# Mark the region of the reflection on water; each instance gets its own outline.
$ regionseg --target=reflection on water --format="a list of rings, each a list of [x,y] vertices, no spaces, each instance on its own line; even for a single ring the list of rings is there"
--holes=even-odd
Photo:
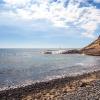
[[[100,69],[100,57],[89,56],[76,54],[69,55],[71,54],[65,55],[59,55],[61,54],[55,55],[45,55],[41,53],[43,50],[44,49],[39,50],[41,49],[0,49],[0,88],[5,87],[3,86],[8,86],[20,84],[27,84],[28,82],[32,82],[38,80],[44,80],[49,78],[49,79],[53,78],[57,78],[58,76],[67,75],[72,75],[81,74],[85,72],[96,70]]]

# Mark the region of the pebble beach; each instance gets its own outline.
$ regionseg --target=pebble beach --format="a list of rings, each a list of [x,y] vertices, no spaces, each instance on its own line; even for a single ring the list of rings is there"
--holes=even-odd
[[[20,87],[18,88],[6,90],[0,91],[0,100],[100,100],[100,71],[93,71],[95,72],[84,73],[83,75],[79,75],[70,77],[65,77],[51,80],[47,82],[41,82],[30,85],[24,87]]]

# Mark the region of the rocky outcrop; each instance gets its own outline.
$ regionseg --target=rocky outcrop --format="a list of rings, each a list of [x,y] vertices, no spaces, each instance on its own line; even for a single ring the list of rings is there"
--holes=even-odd
[[[80,52],[84,54],[96,56],[100,56],[100,37],[99,35],[98,39],[93,42],[87,46],[81,49]]]
[[[73,49],[69,50],[49,50],[44,52],[44,54],[79,54],[80,52],[81,51],[76,49]]]
[[[44,52],[44,54],[83,54],[96,56],[100,56],[100,37],[99,35],[98,39],[97,39],[93,42],[87,46],[79,50],[77,49],[63,50],[49,50]]]
[[[67,51],[61,53],[63,54],[79,54],[80,52],[80,50],[74,49],[70,50]]]
[[[47,51],[43,52],[43,54],[52,54],[52,52],[50,51]]]

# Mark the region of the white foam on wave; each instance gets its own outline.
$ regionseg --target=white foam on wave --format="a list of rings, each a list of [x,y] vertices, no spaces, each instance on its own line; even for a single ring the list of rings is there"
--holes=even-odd
[[[78,65],[83,66],[86,64],[82,63],[77,63],[74,65]]]
[[[20,84],[17,85],[5,86],[1,88],[0,87],[0,91],[9,90],[10,89],[14,89],[27,86],[30,85],[41,82],[37,80],[36,81],[30,80],[26,80]]]
[[[58,50],[56,51],[52,51],[52,54],[61,54],[67,51],[65,50]]]
[[[63,74],[62,75],[58,75],[48,76],[44,79],[48,81],[55,79],[62,78],[63,78],[67,75]]]
[[[53,50],[49,51],[45,51],[48,52],[51,54],[61,54],[66,52],[67,51],[69,50]],[[45,52],[44,50],[43,55]]]

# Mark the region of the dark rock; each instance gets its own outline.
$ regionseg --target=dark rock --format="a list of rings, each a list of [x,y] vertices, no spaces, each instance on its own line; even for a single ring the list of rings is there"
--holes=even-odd
[[[76,49],[72,49],[70,50],[61,50],[53,51],[49,51],[49,50],[44,52],[44,54],[79,54],[80,52],[81,51]]]
[[[63,54],[79,54],[80,52],[80,50],[74,49],[70,50],[67,51],[61,53]]]
[[[44,52],[44,54],[52,54],[52,52],[51,51],[48,51]]]

